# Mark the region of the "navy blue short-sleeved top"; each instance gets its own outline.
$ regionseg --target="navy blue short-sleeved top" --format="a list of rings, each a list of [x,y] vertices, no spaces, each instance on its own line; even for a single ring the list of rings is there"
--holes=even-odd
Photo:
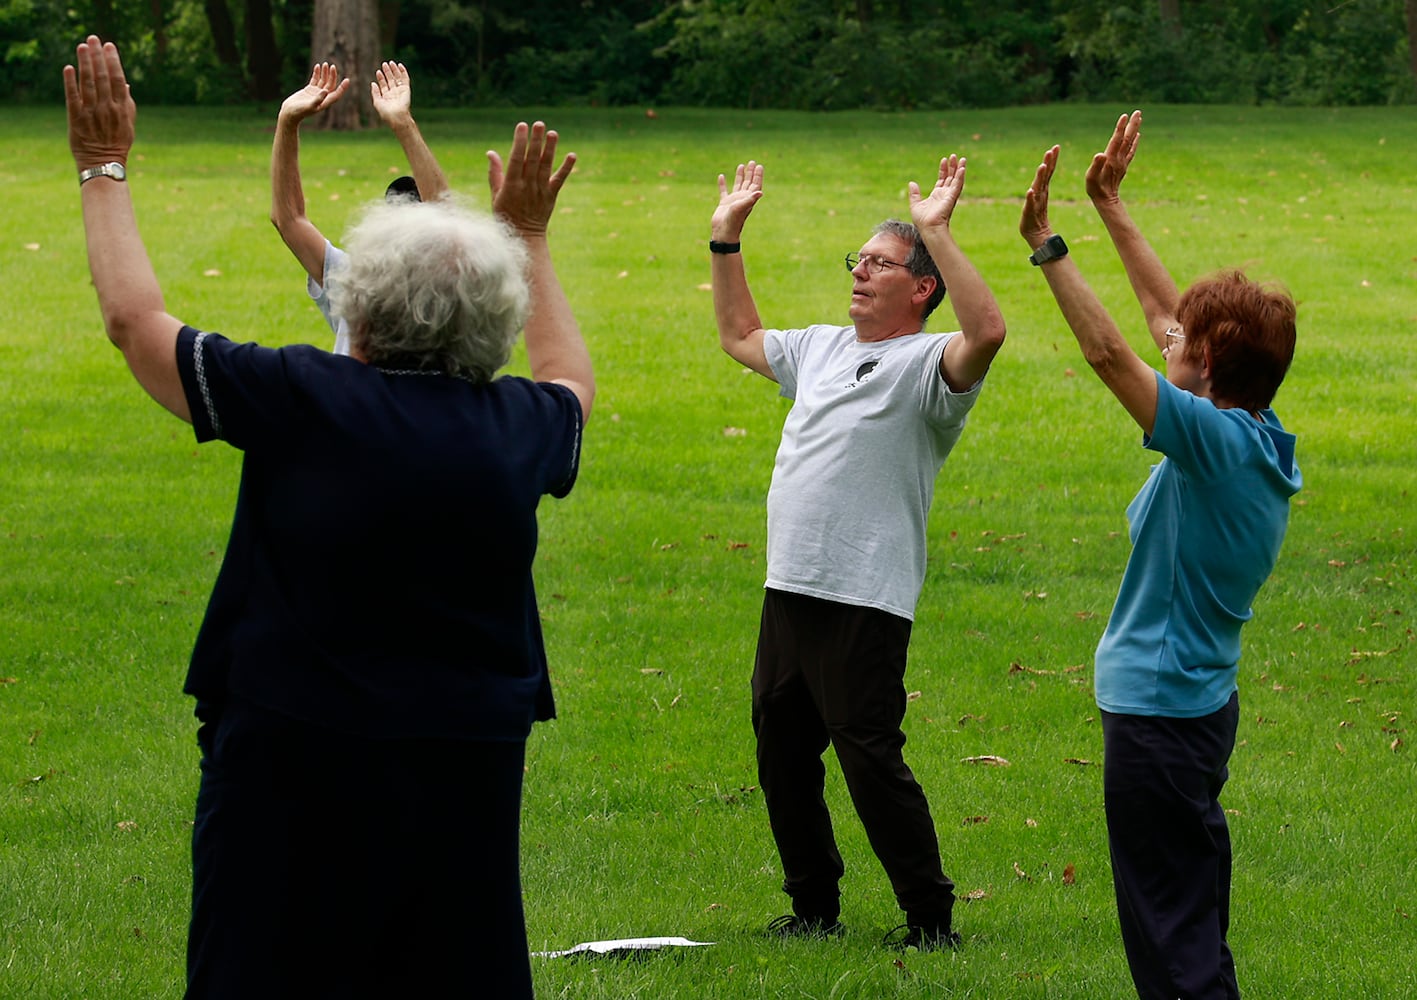
[[[176,355],[198,442],[221,438],[245,453],[229,544],[194,648],[185,691],[214,705],[233,695],[300,720],[363,736],[525,740],[532,722],[555,714],[531,572],[537,541],[536,511],[541,495],[566,496],[578,473],[582,416],[576,395],[562,386],[506,376],[481,385],[443,374],[383,369],[305,346],[270,349],[183,327]]]

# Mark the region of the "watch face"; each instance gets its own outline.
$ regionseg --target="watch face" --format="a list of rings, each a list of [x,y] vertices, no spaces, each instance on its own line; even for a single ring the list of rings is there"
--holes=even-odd
[[[126,169],[121,163],[113,162],[104,166],[104,173],[113,178],[119,180],[126,180]]]

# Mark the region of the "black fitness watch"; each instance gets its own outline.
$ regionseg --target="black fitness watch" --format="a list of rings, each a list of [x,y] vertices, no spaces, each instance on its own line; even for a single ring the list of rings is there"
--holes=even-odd
[[[1061,236],[1055,234],[1051,236],[1029,256],[1029,262],[1035,266],[1066,256],[1069,252],[1067,245]]]

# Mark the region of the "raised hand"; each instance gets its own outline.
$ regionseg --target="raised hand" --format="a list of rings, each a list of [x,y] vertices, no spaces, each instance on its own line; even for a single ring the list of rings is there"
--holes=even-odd
[[[1057,164],[1060,147],[1055,145],[1044,154],[1042,163],[1038,167],[1033,181],[1025,196],[1019,231],[1031,248],[1038,248],[1052,233],[1048,212],[1049,186]]]
[[[720,174],[718,178],[720,201],[712,216],[711,225],[711,235],[714,240],[725,242],[738,242],[744,225],[754,206],[763,194],[764,166],[751,160],[745,165],[740,163],[736,169],[731,190],[724,175]]]
[[[63,75],[68,121],[69,142],[76,165],[83,169],[114,161],[126,164],[135,134],[136,106],[132,98],[117,49],[112,43],[102,43],[97,36],[91,35],[76,50],[76,66],[64,66]]]
[[[321,62],[313,67],[310,79],[306,86],[287,97],[282,104],[279,114],[280,118],[298,123],[308,117],[324,110],[340,99],[351,85],[348,77],[341,80],[334,64]]]
[[[967,160],[952,153],[940,161],[938,179],[928,195],[923,196],[920,186],[914,181],[909,182],[908,189],[912,219],[918,230],[941,226],[948,226],[963,189]]]
[[[489,180],[494,212],[524,235],[545,234],[559,192],[572,171],[576,160],[575,153],[568,153],[558,170],[552,172],[559,135],[538,121],[529,126],[523,121],[515,127],[513,145],[506,164],[495,150],[488,150]]]
[[[373,107],[383,121],[391,126],[411,114],[411,85],[406,67],[402,63],[384,62],[376,74],[376,78],[370,84]]]
[[[1120,185],[1135,154],[1139,143],[1139,132],[1143,115],[1139,110],[1119,117],[1112,136],[1103,152],[1095,154],[1086,174],[1086,190],[1089,198],[1095,202],[1116,202],[1119,198]]]

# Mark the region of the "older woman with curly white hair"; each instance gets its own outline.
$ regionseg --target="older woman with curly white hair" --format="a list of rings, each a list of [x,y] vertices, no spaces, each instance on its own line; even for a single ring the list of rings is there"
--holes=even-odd
[[[557,137],[540,123],[517,126],[508,162],[489,152],[495,220],[449,203],[378,205],[367,212],[348,238],[349,264],[331,295],[352,329],[352,357],[303,346],[269,349],[196,329],[169,315],[134,218],[126,171],[136,113],[116,50],[90,36],[65,72],[71,147],[78,168],[91,272],[108,334],[143,387],[205,440],[220,439],[244,451],[242,475],[230,541],[192,656],[185,690],[197,699],[202,772],[193,837],[194,894],[188,957],[188,997],[532,996],[520,892],[518,830],[524,747],[532,723],[554,713],[532,578],[538,500],[571,490],[595,385],[588,355],[551,263],[545,229],[575,156],[553,171]],[[524,323],[531,379],[496,376]]]

